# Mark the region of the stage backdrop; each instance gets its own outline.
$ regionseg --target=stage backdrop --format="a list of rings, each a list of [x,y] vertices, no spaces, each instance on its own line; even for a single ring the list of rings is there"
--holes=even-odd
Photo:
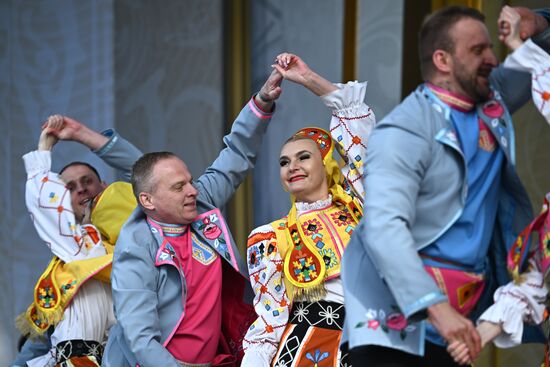
[[[214,158],[221,147],[224,128],[222,91],[223,81],[222,0],[151,1],[109,0],[83,1],[61,0],[40,1],[22,0],[0,0],[0,125],[1,172],[0,255],[0,366],[7,366],[14,356],[19,335],[14,326],[14,316],[24,311],[31,301],[34,283],[45,268],[51,256],[46,245],[37,237],[24,204],[25,175],[21,155],[36,148],[42,122],[51,114],[58,113],[74,117],[99,131],[112,126],[144,151],[171,150],[184,158],[194,176],[200,174]],[[75,143],[60,142],[54,149],[53,164],[55,170],[74,160],[87,161],[98,167],[107,183],[115,179],[115,174],[89,151]]]
[[[5,366],[13,359],[18,335],[13,322],[16,315],[24,311],[31,300],[34,283],[49,261],[50,253],[35,233],[24,204],[25,176],[21,156],[36,147],[41,125],[49,114],[60,113],[75,117],[97,130],[114,127],[144,151],[173,150],[185,160],[194,176],[198,176],[216,156],[221,147],[221,137],[234,116],[226,117],[228,94],[241,87],[256,92],[269,73],[275,56],[282,51],[295,52],[320,73],[332,81],[343,81],[345,75],[369,82],[367,101],[380,121],[413,85],[402,81],[418,79],[406,65],[417,58],[413,26],[420,23],[423,10],[442,3],[470,3],[481,7],[488,16],[491,33],[495,35],[498,10],[505,2],[533,7],[548,6],[545,0],[473,0],[456,1],[416,0],[416,11],[407,11],[405,0],[232,0],[231,5],[249,9],[243,29],[248,29],[248,40],[234,40],[225,33],[228,2],[221,0],[106,0],[84,1],[62,0],[0,0],[0,171],[1,175],[0,214],[0,365]],[[317,97],[299,87],[285,83],[275,116],[268,130],[253,179],[254,224],[259,225],[281,217],[289,210],[288,194],[280,188],[278,158],[282,142],[299,128],[310,125],[328,127],[330,112]],[[515,116],[518,169],[536,206],[550,187],[549,163],[550,129],[529,105]],[[73,160],[84,160],[96,165],[106,181],[114,180],[116,174],[86,149],[75,144],[62,142],[53,151],[54,170]],[[237,49],[235,42],[244,42],[243,79],[248,85],[233,89],[226,72],[227,54]],[[537,353],[522,351],[511,355],[488,352],[486,366],[527,366],[533,361],[512,361],[517,357],[537,358]]]

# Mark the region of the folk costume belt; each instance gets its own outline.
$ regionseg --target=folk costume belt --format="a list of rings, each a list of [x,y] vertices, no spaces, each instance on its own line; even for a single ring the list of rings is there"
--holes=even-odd
[[[292,307],[290,320],[285,329],[273,362],[273,366],[308,366],[313,365],[321,367],[332,366],[350,366],[347,348],[340,349],[340,344],[345,315],[344,305],[339,303],[324,301],[316,302],[294,302]]]
[[[91,340],[72,339],[58,343],[55,348],[56,348],[55,354],[57,365],[64,366],[69,366],[73,365],[70,361],[75,358],[82,357],[87,357],[98,364],[101,363],[104,347],[99,342]]]
[[[344,325],[345,313],[344,305],[335,302],[323,301],[318,301],[316,302],[294,302],[291,310],[291,314],[289,322],[292,324],[303,324],[311,326],[335,330],[342,330]]]

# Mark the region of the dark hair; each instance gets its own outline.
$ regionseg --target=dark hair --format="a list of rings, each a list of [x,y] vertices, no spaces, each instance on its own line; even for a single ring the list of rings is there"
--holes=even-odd
[[[66,169],[67,169],[74,166],[84,166],[90,169],[97,177],[100,182],[101,180],[100,176],[96,168],[86,162],[74,161],[64,166],[59,173],[60,176]]]
[[[131,183],[134,194],[139,204],[139,194],[142,192],[153,192],[155,188],[156,183],[151,182],[151,175],[155,166],[159,161],[171,158],[178,158],[174,153],[165,151],[157,152],[146,153],[135,162],[132,168]]]
[[[428,79],[434,71],[434,65],[432,59],[434,52],[439,49],[453,54],[455,45],[450,33],[451,28],[459,21],[465,18],[471,18],[484,23],[485,19],[484,15],[476,9],[463,6],[449,6],[435,12],[426,17],[419,33],[419,39],[418,43],[420,60],[421,74],[424,80]]]

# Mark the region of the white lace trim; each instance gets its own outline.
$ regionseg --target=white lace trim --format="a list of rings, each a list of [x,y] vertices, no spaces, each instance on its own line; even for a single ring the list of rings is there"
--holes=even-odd
[[[300,215],[305,212],[313,210],[317,210],[325,208],[329,206],[332,202],[332,196],[333,195],[329,194],[327,199],[319,200],[311,203],[303,202],[297,202],[295,203],[297,211],[297,215]]]

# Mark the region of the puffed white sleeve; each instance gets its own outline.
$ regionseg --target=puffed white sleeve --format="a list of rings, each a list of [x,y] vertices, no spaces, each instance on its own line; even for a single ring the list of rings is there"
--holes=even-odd
[[[105,253],[102,246],[96,248],[86,243],[88,241],[87,230],[76,223],[75,216],[72,209],[70,192],[57,173],[51,172],[51,151],[32,151],[23,156],[27,177],[25,195],[26,204],[34,226],[38,234],[51,250],[53,254],[65,262],[82,259],[89,257],[91,248],[94,256],[99,256]]]
[[[526,42],[507,57],[504,63],[504,67],[523,71],[530,72],[532,76],[532,98],[537,108],[550,125],[550,55],[544,50],[528,38]]]
[[[362,200],[365,192],[363,186],[364,163],[368,138],[376,122],[376,119],[373,111],[365,102],[367,82],[349,82],[345,84],[335,84],[338,89],[321,97],[326,106],[332,109],[332,118],[330,124],[330,131],[333,138],[338,144],[338,149],[343,157],[346,165],[341,169],[347,181]]]
[[[531,263],[530,270],[521,276],[521,282],[517,284],[512,282],[498,288],[494,295],[494,304],[483,313],[478,320],[478,323],[482,321],[487,321],[495,324],[499,324],[502,328],[503,332],[493,340],[496,346],[502,348],[509,348],[520,344],[523,332],[523,326],[524,322],[538,324],[542,322],[544,317],[545,302],[548,291],[544,282],[542,273],[538,271],[534,263]]]
[[[247,260],[251,282],[255,295],[253,304],[258,317],[254,323],[249,327],[243,342],[245,353],[241,366],[246,367],[270,367],[289,318],[290,303],[286,293],[283,277],[283,262],[282,257],[278,250],[276,235],[270,225],[264,225],[254,230],[248,238],[247,251]]]

